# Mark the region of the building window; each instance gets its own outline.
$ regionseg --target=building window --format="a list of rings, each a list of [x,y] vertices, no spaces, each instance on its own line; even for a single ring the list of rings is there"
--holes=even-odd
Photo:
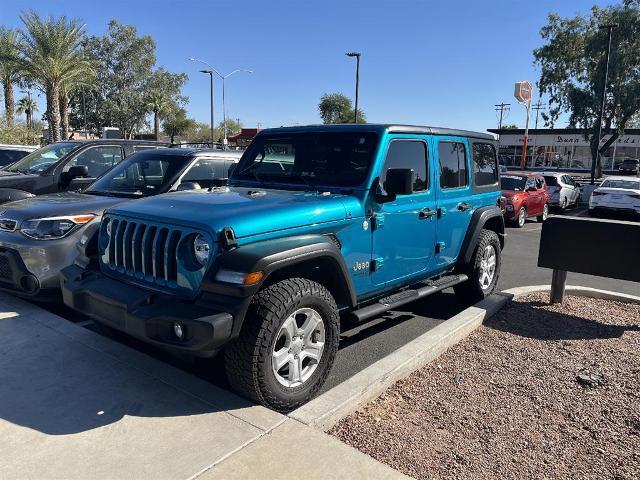
[[[466,154],[465,144],[458,142],[447,142],[445,141],[438,144],[438,151],[440,166],[440,187],[443,189],[460,188],[468,185]]]
[[[496,185],[498,181],[498,170],[494,145],[487,143],[482,143],[474,142],[472,147],[473,151],[473,165],[472,163],[474,184],[478,186]]]

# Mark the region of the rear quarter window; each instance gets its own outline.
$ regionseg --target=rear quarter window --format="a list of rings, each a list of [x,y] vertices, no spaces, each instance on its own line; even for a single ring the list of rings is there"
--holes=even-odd
[[[499,170],[496,150],[494,144],[486,142],[472,141],[472,170],[473,190],[479,192],[491,190],[498,190],[499,186]]]

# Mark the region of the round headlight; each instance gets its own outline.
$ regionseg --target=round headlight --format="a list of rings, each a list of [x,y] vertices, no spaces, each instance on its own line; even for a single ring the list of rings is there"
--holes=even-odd
[[[210,252],[210,245],[207,239],[203,235],[199,234],[194,238],[193,249],[195,258],[197,262],[201,265],[205,265],[208,260]]]

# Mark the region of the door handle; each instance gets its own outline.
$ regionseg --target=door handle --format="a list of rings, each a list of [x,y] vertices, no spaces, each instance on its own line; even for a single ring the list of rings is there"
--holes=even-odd
[[[471,204],[466,202],[462,202],[457,205],[457,209],[460,211],[464,211],[468,210],[472,208],[472,206]]]
[[[425,208],[419,211],[419,219],[421,220],[429,218],[429,219],[437,215],[437,211],[429,208]]]

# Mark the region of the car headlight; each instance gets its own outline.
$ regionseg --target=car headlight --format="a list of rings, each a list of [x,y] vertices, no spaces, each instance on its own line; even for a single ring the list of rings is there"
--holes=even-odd
[[[20,232],[24,235],[31,238],[39,240],[45,240],[62,238],[79,226],[86,224],[96,217],[92,214],[85,215],[50,217],[24,220],[20,228]]]
[[[193,246],[193,250],[194,256],[196,260],[199,264],[204,266],[207,262],[209,258],[210,252],[210,245],[207,239],[201,234],[197,234],[194,239]]]

